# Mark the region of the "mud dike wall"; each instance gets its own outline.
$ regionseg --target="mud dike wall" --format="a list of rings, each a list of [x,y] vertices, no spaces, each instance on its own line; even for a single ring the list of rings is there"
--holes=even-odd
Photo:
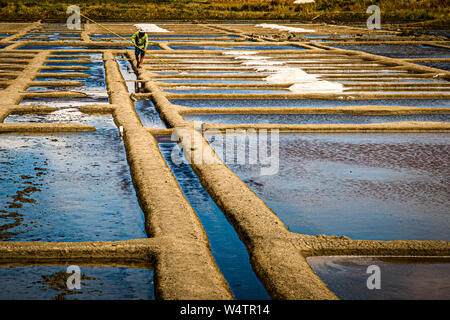
[[[314,272],[306,260],[310,256],[335,255],[367,256],[438,257],[446,259],[450,256],[450,242],[407,240],[386,241],[356,240],[344,236],[322,235],[315,236],[291,232],[275,212],[223,163],[203,135],[204,130],[213,129],[224,132],[228,129],[250,130],[276,129],[282,132],[313,133],[375,133],[450,132],[449,122],[412,121],[363,124],[226,124],[204,123],[200,129],[183,117],[194,114],[345,114],[365,116],[445,115],[450,112],[449,108],[361,105],[351,105],[354,100],[375,101],[379,99],[428,99],[445,100],[449,98],[449,71],[419,65],[406,59],[397,59],[358,51],[335,48],[313,41],[275,41],[264,36],[253,42],[255,29],[243,26],[209,25],[167,25],[174,34],[186,37],[178,40],[160,35],[155,39],[150,38],[152,47],[139,70],[132,51],[121,40],[113,43],[95,26],[89,25],[66,41],[49,39],[44,35],[60,29],[55,26],[36,23],[0,41],[6,46],[0,50],[0,60],[6,65],[1,73],[2,97],[0,104],[0,122],[14,114],[50,113],[56,111],[54,107],[18,104],[24,98],[84,99],[89,92],[77,89],[82,83],[71,79],[86,77],[83,59],[89,60],[88,54],[102,54],[109,103],[85,104],[79,111],[89,114],[111,114],[117,127],[123,127],[123,140],[133,182],[145,219],[145,227],[148,238],[122,241],[54,242],[4,241],[0,243],[0,259],[3,264],[13,263],[27,265],[50,263],[54,264],[135,265],[153,264],[155,274],[155,291],[157,299],[233,299],[233,293],[212,256],[208,237],[198,216],[185,197],[159,149],[156,136],[175,135],[187,158],[201,160],[190,163],[201,183],[232,225],[246,247],[253,270],[272,299],[338,299],[335,295]],[[199,108],[173,104],[171,99],[243,99],[310,100],[348,101],[350,105],[341,107]],[[347,81],[339,91],[323,92],[291,90],[296,83],[285,79],[279,83],[264,81],[269,75],[263,65],[301,68],[321,81]],[[95,131],[95,126],[70,121],[66,123],[0,123],[1,134],[52,134]],[[150,99],[168,129],[145,128],[135,111],[133,102],[137,99]],[[117,62],[118,54],[130,60],[137,77],[133,82],[142,84],[145,92],[130,94]],[[61,79],[46,82],[46,86],[65,86],[74,90],[30,91],[26,89],[43,84],[37,79],[44,76]],[[80,65],[70,67],[46,65],[50,56],[72,58]],[[112,25],[117,32],[134,32],[132,25]],[[258,56],[265,62],[255,65],[245,59],[249,55]],[[427,41],[427,45],[442,48],[447,46],[447,42]],[[41,33],[33,41],[23,37],[35,30]],[[150,53],[170,63],[171,67],[153,58]],[[377,41],[377,45],[398,43]],[[350,45],[339,41],[330,44]],[[204,40],[206,35],[217,38]],[[176,92],[185,89],[192,93]],[[207,80],[202,83],[189,80]],[[414,41],[407,44],[420,45]]]

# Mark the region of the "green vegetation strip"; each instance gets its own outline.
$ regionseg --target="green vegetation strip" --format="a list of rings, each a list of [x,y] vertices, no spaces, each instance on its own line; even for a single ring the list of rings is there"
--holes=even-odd
[[[199,20],[274,20],[274,19],[299,21],[304,20],[319,22],[323,21],[362,22],[369,16],[365,11],[374,2],[370,0],[317,0],[312,4],[296,4],[291,0],[231,0],[227,1],[215,0],[159,0],[137,1],[120,0],[110,1],[95,0],[89,1],[84,0],[76,2],[84,14],[97,21],[133,21],[194,19]],[[448,6],[438,0],[407,1],[401,0],[386,0],[381,3],[384,21],[431,22],[435,25],[448,25],[450,15]],[[0,8],[0,20],[5,21],[31,21],[42,20],[48,22],[65,22],[67,18],[66,10],[73,2],[66,0],[46,0],[42,1],[26,0],[12,0],[2,4]]]

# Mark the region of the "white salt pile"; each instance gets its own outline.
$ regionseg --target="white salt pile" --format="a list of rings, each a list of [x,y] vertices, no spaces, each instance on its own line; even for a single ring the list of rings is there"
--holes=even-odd
[[[271,72],[273,73],[264,79],[269,83],[282,84],[292,84],[288,89],[294,93],[342,93],[344,88],[342,84],[319,79],[318,76],[307,73],[300,68],[294,67],[283,66],[287,61],[269,61],[270,57],[258,56],[257,52],[251,51],[244,52],[242,51],[233,51],[231,52],[224,52],[224,54],[233,55],[235,59],[243,60],[242,64],[254,66],[258,72]]]
[[[242,55],[254,55],[258,53],[257,51],[245,51],[229,50],[231,51],[226,51],[222,53],[225,55],[239,56]]]
[[[252,59],[252,60],[245,61],[241,64],[248,65],[253,65],[257,66],[266,65],[283,65],[284,63],[280,61],[270,61],[262,59],[260,60],[256,60]]]
[[[342,84],[323,80],[318,80],[310,83],[306,82],[302,83],[296,83],[289,88],[292,92],[297,93],[342,93],[343,89]]]
[[[270,59],[271,59],[271,57],[261,56],[253,56],[247,55],[249,56],[239,56],[235,57],[235,59],[252,60]]]
[[[317,78],[313,75],[308,74],[299,68],[282,67],[284,68],[277,68],[269,70],[265,67],[265,71],[275,71],[275,73],[269,76],[265,79],[267,82],[280,84],[287,83],[298,83],[302,82],[302,83],[306,82],[308,83],[312,82],[317,81]],[[262,67],[259,71],[264,71]]]
[[[299,68],[285,67],[280,67],[275,73],[269,76],[265,79],[267,82],[280,84],[287,83],[293,83],[293,85],[288,89],[294,93],[343,93],[343,85],[340,83],[332,82],[324,80],[319,79],[316,75],[309,74]]]
[[[158,26],[154,24],[134,24],[135,27],[139,29],[141,29],[141,28],[146,32],[154,32],[163,33],[172,32]]]
[[[262,23],[264,24],[260,24],[256,25],[256,27],[269,28],[278,30],[283,31],[305,33],[315,32],[315,30],[311,29],[306,29],[302,28],[294,27],[283,26],[275,24],[270,24]]]

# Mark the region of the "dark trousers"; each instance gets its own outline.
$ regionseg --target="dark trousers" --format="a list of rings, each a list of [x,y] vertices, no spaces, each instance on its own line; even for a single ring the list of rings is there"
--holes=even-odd
[[[135,54],[138,65],[140,62],[141,57],[144,57],[145,55],[145,51],[136,47],[135,50]]]

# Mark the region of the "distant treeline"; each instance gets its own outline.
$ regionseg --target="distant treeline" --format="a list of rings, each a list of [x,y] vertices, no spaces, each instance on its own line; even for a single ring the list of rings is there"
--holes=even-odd
[[[83,13],[99,21],[115,21],[186,20],[190,21],[221,20],[280,20],[326,22],[347,22],[364,23],[369,15],[366,11],[369,5],[376,4],[381,8],[382,20],[391,23],[428,21],[436,25],[445,26],[449,25],[450,10],[448,6],[448,0],[380,0],[376,1],[362,0],[318,0],[314,3],[308,4],[295,4],[293,0],[144,0],[134,1],[126,0],[0,0],[0,21],[30,21],[41,20],[45,22],[63,22],[67,19],[66,8],[71,5],[78,5]]]

